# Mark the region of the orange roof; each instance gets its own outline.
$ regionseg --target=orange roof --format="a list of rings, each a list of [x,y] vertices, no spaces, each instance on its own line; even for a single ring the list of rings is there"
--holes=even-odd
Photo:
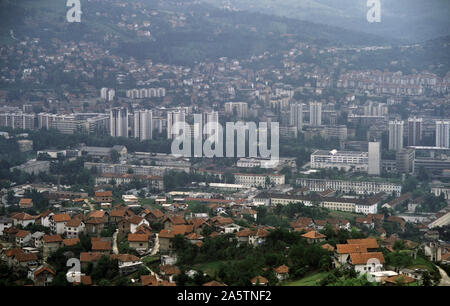
[[[168,275],[177,275],[181,273],[179,268],[175,266],[171,265],[162,265],[161,267],[160,265],[160,270],[163,274]]]
[[[202,286],[226,286],[225,284],[218,282],[214,280],[203,284]]]
[[[139,217],[141,216],[134,215],[133,217],[129,218],[129,222],[133,224],[138,224],[145,218]]]
[[[22,249],[20,248],[16,248],[12,249],[6,250],[4,252],[7,257],[10,257],[18,255],[16,254],[24,253]]]
[[[124,208],[120,209],[115,209],[111,211],[110,216],[113,217],[124,217],[125,215],[127,210]]]
[[[268,283],[268,281],[265,277],[261,276],[258,276],[254,277],[251,281],[252,284],[259,284],[263,285]]]
[[[95,197],[112,197],[112,191],[107,191],[99,192],[101,191],[96,191],[95,193]]]
[[[147,234],[128,234],[128,241],[131,242],[148,242],[149,240],[149,235]]]
[[[50,217],[56,222],[66,222],[71,220],[71,219],[70,215],[66,214],[56,214]]]
[[[350,257],[352,264],[357,265],[364,265],[368,263],[369,259],[378,259],[381,264],[385,263],[384,262],[384,258],[382,253],[380,252],[369,252],[367,253],[352,253],[351,252]]]
[[[104,241],[101,240],[97,241],[92,241],[92,251],[110,251],[111,249],[111,242],[109,241]]]
[[[83,262],[88,262],[97,261],[105,254],[98,252],[84,252],[80,253],[80,261]]]
[[[149,213],[154,215],[155,217],[159,219],[160,218],[164,217],[164,213],[163,213],[158,209],[151,209]]]
[[[289,271],[289,267],[285,265],[282,265],[274,269],[275,272],[279,274],[281,274],[288,273]]]
[[[40,274],[45,271],[46,271],[52,274],[53,275],[57,274],[50,268],[46,266],[42,266],[42,267],[38,269],[34,272],[34,276],[36,276]]]
[[[35,271],[34,272],[34,276],[36,276],[40,274],[45,271],[49,272],[49,273],[54,275],[56,274],[55,271],[54,271],[48,267],[44,266],[41,267]]]
[[[365,238],[363,239],[348,239],[347,242],[349,244],[355,244],[364,245],[369,249],[375,249],[379,247],[377,240],[374,238]]]
[[[11,218],[18,220],[32,220],[36,218],[26,213],[16,213],[12,215]]]
[[[15,259],[19,262],[23,262],[36,261],[38,258],[36,254],[32,253],[19,253],[15,255]]]
[[[86,285],[84,286],[91,285],[92,285],[93,282],[92,281],[91,276],[86,275],[82,275],[80,278],[81,284]]]
[[[251,233],[251,230],[249,229],[244,229],[240,231],[235,233],[236,236],[239,237],[249,237]]]
[[[21,238],[25,238],[26,236],[30,234],[30,232],[28,231],[23,230],[19,230],[16,235],[16,237]]]
[[[141,275],[141,281],[142,285],[147,286],[157,286],[158,284],[158,282],[155,276],[151,275]]]
[[[80,219],[76,218],[75,218],[71,220],[66,223],[66,227],[79,227],[82,221]]]
[[[312,239],[321,239],[326,238],[326,236],[316,231],[311,231],[302,235],[301,236],[305,238]]]
[[[415,281],[415,279],[406,275],[400,274],[399,275],[393,276],[386,279],[385,281],[389,283],[393,283],[395,284],[400,283],[402,284],[407,283],[411,283]]]
[[[110,255],[111,260],[112,259],[116,259],[122,262],[131,262],[140,261],[140,258],[134,255],[130,254],[113,254],[115,255]]]
[[[29,205],[33,203],[31,198],[21,198],[19,202],[19,205]]]
[[[168,219],[172,224],[177,225],[182,225],[186,224],[186,222],[184,218],[180,216],[168,216],[163,222],[167,221]]]
[[[339,254],[343,254],[360,253],[366,253],[367,251],[367,247],[366,245],[354,244],[337,244],[336,246],[338,255]]]
[[[103,218],[105,215],[105,211],[99,210],[95,211],[93,211],[89,214],[89,218]]]
[[[333,246],[327,243],[321,246],[322,248],[330,251],[334,251],[335,249]]]
[[[49,243],[62,242],[63,240],[61,236],[59,235],[44,235],[43,238],[44,243]]]
[[[80,239],[78,238],[68,238],[70,239],[65,239],[63,240],[63,244],[66,246],[72,246],[77,244],[80,243]]]

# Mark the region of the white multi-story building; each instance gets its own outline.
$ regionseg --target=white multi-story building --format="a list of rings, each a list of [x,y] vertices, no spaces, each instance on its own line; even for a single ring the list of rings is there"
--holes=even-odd
[[[303,104],[301,103],[294,103],[296,104],[291,104],[290,109],[290,119],[289,123],[291,127],[292,126],[296,127],[297,131],[301,133],[303,126]]]
[[[175,111],[177,112],[171,111],[167,112],[167,139],[172,139],[173,137],[178,135],[178,133],[174,134],[173,125],[178,122],[185,122],[186,116],[185,112],[181,110],[179,111]]]
[[[390,121],[389,124],[389,150],[398,151],[402,150],[404,146],[403,145],[403,137],[404,125],[404,121],[400,121],[394,120],[396,121]]]
[[[450,120],[440,120],[436,121],[436,147],[439,147],[450,148]]]
[[[257,187],[259,186],[264,188],[268,187],[268,184],[281,185],[285,184],[285,176],[281,174],[256,174],[238,173],[234,173],[235,183],[248,187]]]
[[[310,125],[314,126],[318,126],[322,125],[322,103],[320,102],[310,102]]]
[[[114,108],[110,110],[110,135],[114,137],[128,137],[128,112],[127,108]]]
[[[226,102],[225,105],[225,113],[233,115],[235,115],[240,119],[247,118],[248,114],[248,104],[245,102]]]
[[[27,129],[34,130],[35,128],[35,115],[33,114],[29,114],[21,112],[11,112],[7,113],[1,113],[0,116],[0,126],[5,127],[9,127],[15,129]]]
[[[381,143],[379,142],[369,142],[368,145],[368,174],[371,175],[380,175],[381,173]]]
[[[340,180],[314,179],[304,178],[298,178],[297,182],[300,186],[309,188],[310,191],[321,192],[330,189],[346,193],[353,192],[360,195],[367,194],[375,194],[380,192],[384,192],[388,194],[395,192],[396,196],[400,196],[402,188],[403,187],[399,184],[384,182],[358,181]]]
[[[134,112],[134,137],[140,140],[145,140],[152,139],[153,129],[152,130],[153,124],[153,115],[151,110],[140,110]]]
[[[329,151],[321,150],[315,150],[311,155],[311,163],[310,167],[313,169],[329,169],[336,168],[340,170],[350,171],[367,172],[368,170],[368,152],[346,151],[341,151],[333,150]]]
[[[219,133],[219,116],[217,111],[213,111],[211,112],[203,113],[203,124],[205,125],[206,129],[206,136],[208,137],[214,134],[215,135],[214,139],[218,141]],[[209,124],[209,125],[206,124],[210,123]]]

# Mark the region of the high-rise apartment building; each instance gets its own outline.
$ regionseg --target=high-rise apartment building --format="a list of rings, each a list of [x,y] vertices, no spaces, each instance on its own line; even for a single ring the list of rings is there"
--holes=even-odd
[[[128,109],[126,108],[114,108],[110,110],[110,135],[114,137],[128,137]]]
[[[403,137],[404,121],[400,121],[394,120],[396,121],[390,121],[389,124],[389,150],[398,151],[399,151],[403,149]]]

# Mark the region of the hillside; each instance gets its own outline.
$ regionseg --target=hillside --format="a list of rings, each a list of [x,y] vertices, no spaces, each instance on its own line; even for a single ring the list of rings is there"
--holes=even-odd
[[[118,54],[150,59],[162,62],[188,64],[208,58],[229,57],[246,57],[291,46],[298,42],[316,43],[322,45],[362,45],[385,44],[386,40],[374,35],[369,35],[325,25],[254,12],[235,12],[219,9],[207,4],[199,4],[195,1],[162,1],[154,0],[117,2],[110,0],[82,1],[82,23],[67,23],[65,1],[45,0],[36,1],[28,0],[16,1],[8,0],[0,3],[1,42],[14,42],[10,31],[19,40],[25,37],[39,37],[44,46],[51,38],[57,38],[63,41],[93,41]],[[151,35],[147,36],[141,34],[148,31]],[[145,28],[143,22],[149,23]]]
[[[400,40],[404,42],[415,42],[447,35],[450,27],[450,21],[448,17],[450,12],[450,1],[444,0],[397,0],[393,1],[381,0],[381,23],[368,23],[366,19],[367,10],[366,0],[240,0],[202,0],[208,3],[221,7],[227,6],[231,8],[271,14],[337,26],[348,29],[356,29],[360,31]]]

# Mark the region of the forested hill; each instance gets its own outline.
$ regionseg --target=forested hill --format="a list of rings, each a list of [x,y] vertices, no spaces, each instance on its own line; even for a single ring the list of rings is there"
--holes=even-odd
[[[66,1],[58,0],[23,0],[19,1],[5,0],[0,2],[0,43],[14,43],[27,37],[40,38],[43,45],[54,37],[64,41],[86,42],[93,41],[118,54],[133,56],[140,59],[149,58],[157,62],[188,64],[209,58],[216,58],[225,56],[234,58],[247,57],[292,46],[298,42],[315,43],[321,45],[377,45],[391,43],[380,37],[295,19],[242,11],[236,12],[216,8],[207,4],[200,4],[196,1],[146,0],[139,1],[105,0],[81,0],[82,16],[81,23],[69,23],[66,19]]]

